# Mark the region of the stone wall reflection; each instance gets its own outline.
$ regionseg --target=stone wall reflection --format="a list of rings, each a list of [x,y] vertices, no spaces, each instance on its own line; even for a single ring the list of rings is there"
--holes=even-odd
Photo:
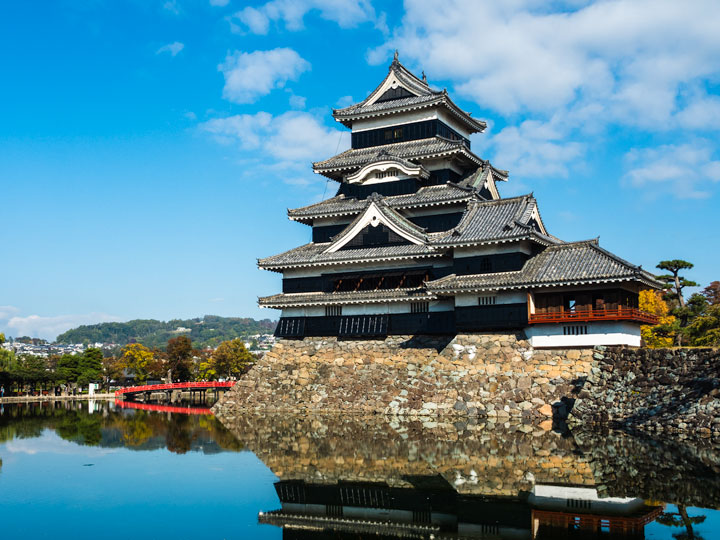
[[[384,416],[305,416],[253,414],[224,423],[245,447],[255,453],[280,479],[276,486],[282,508],[260,514],[260,521],[283,527],[285,538],[333,538],[348,534],[382,534],[389,538],[412,536],[421,538],[450,533],[473,537],[488,534],[495,538],[579,538],[591,532],[625,538],[644,538],[644,526],[660,516],[666,502],[714,507],[720,502],[713,478],[708,489],[708,475],[716,470],[717,449],[663,447],[657,442],[620,433],[561,434],[528,426],[474,422],[402,421]],[[674,461],[679,455],[685,461],[680,467]]]

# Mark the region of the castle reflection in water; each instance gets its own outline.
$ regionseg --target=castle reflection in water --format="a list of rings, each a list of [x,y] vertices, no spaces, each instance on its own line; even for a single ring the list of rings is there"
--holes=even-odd
[[[696,445],[669,446],[615,432],[562,434],[521,426],[508,427],[467,423],[407,422],[375,417],[304,417],[254,416],[225,422],[226,427],[280,478],[275,487],[281,507],[259,512],[259,522],[283,528],[283,539],[436,538],[538,539],[645,538],[645,528],[651,522],[669,515],[665,502],[716,508],[718,500],[718,452]],[[667,461],[672,454],[680,463]]]
[[[283,539],[483,538],[492,539],[677,538],[716,539],[720,500],[720,443],[701,439],[690,441],[655,440],[617,431],[598,432],[578,430],[562,433],[541,430],[532,426],[469,422],[402,421],[380,416],[328,416],[252,415],[220,420],[210,415],[183,414],[119,408],[111,404],[55,403],[0,407],[0,445],[14,440],[39,438],[52,429],[58,437],[78,445],[131,449],[141,463],[140,454],[165,449],[174,454],[251,451],[275,475],[275,504],[269,484],[249,484],[236,493],[238,500],[208,500],[208,505],[239,508],[243,491],[261,490],[272,498],[250,499],[250,516],[258,515],[259,523],[281,527]],[[5,483],[19,465],[14,458],[2,470]],[[254,476],[249,471],[232,471],[244,483]]]

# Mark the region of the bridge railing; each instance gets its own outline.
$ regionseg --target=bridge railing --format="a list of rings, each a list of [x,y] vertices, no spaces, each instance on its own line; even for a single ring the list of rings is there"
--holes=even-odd
[[[147,385],[134,386],[122,388],[115,391],[115,396],[118,397],[124,394],[159,391],[174,390],[197,389],[226,388],[232,387],[236,381],[227,381],[223,382],[215,381],[208,381],[206,382],[196,382],[174,383]]]
[[[208,408],[199,408],[183,407],[153,404],[139,403],[116,400],[114,405],[124,408],[152,411],[155,412],[167,412],[179,414],[198,415],[211,415],[212,411]]]

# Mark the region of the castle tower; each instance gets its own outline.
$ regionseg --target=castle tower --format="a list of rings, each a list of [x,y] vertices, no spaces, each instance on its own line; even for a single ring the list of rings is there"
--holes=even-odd
[[[445,90],[436,91],[401,65],[396,55],[384,80],[364,101],[332,112],[335,119],[351,130],[351,149],[313,165],[314,171],[338,183],[337,195],[321,202],[287,211],[290,219],[312,227],[312,242],[286,252],[258,260],[259,267],[283,274],[283,293],[259,299],[260,306],[282,310],[276,336],[290,338],[325,336],[373,338],[394,335],[524,330],[534,347],[589,346],[599,344],[640,345],[639,325],[655,323],[653,317],[638,310],[638,292],[643,288],[660,288],[653,275],[599,247],[597,240],[566,243],[547,233],[533,194],[502,199],[496,184],[508,181],[508,173],[471,152],[470,134],[482,132],[487,125],[456,106]]]

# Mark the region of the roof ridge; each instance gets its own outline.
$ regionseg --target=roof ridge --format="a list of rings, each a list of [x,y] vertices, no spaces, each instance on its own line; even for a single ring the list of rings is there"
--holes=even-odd
[[[568,247],[572,247],[584,245],[598,245],[599,237],[595,237],[597,238],[588,239],[573,241],[565,241],[561,246]],[[558,246],[552,246],[555,247],[560,247]]]
[[[532,192],[529,194],[521,195],[507,198],[495,199],[478,201],[476,202],[481,203],[484,205],[491,205],[508,203],[518,201],[516,200],[527,198],[534,198]]]

